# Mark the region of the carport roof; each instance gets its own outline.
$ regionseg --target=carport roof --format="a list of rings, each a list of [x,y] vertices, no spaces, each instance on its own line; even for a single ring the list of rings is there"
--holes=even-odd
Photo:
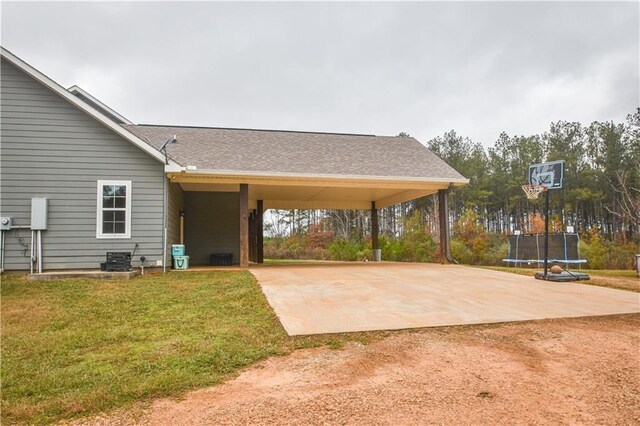
[[[393,137],[369,135],[270,130],[150,125],[122,125],[128,130],[158,149],[170,135],[177,135],[178,143],[168,145],[168,153],[171,159],[183,167],[194,166],[200,172],[213,171],[252,175],[280,174],[284,175],[365,178],[390,178],[460,184],[469,182],[464,177],[412,137]]]

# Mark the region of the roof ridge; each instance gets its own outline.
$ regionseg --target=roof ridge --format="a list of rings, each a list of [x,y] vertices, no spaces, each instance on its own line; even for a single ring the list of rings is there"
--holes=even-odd
[[[78,86],[79,85],[74,85],[66,89],[70,92],[79,97],[85,101],[95,108],[99,109],[102,112],[112,116],[118,124],[134,124],[133,122],[122,115],[98,99],[90,93]],[[91,105],[92,103],[95,105]]]
[[[141,123],[139,124],[131,124],[132,126],[143,127],[163,127],[182,128],[205,129],[228,130],[238,130],[247,131],[266,132],[289,133],[316,134],[325,135],[355,136],[370,137],[378,137],[377,135],[371,134],[344,133],[334,132],[323,132],[311,131],[289,130],[267,129],[243,128],[226,127],[208,126],[200,126],[178,125],[147,124]]]

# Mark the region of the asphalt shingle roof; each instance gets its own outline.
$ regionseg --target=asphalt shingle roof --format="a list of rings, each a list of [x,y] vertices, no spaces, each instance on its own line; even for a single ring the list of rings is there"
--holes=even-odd
[[[182,166],[196,166],[198,170],[214,170],[253,173],[284,173],[314,175],[425,178],[460,180],[465,178],[412,137],[398,137],[283,131],[146,125],[122,125],[128,130],[157,148],[172,135],[177,135],[178,143],[168,145],[169,156]]]

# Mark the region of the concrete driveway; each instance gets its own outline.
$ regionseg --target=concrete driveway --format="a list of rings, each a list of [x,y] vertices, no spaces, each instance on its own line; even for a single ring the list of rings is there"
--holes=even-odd
[[[538,319],[603,315],[640,312],[640,294],[636,293],[582,284],[545,282],[529,277],[502,272],[452,265],[397,263],[370,263],[332,263],[317,265],[257,266],[250,269],[257,278],[269,302],[289,335],[300,335],[394,329],[531,320]]]

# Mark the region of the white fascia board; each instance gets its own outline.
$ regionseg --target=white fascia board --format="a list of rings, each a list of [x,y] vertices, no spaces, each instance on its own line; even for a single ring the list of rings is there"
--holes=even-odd
[[[165,158],[164,154],[143,140],[122,127],[108,117],[86,103],[57,83],[53,80],[31,66],[2,47],[0,47],[1,56],[60,96],[92,117],[154,158],[163,163],[165,162]]]
[[[465,178],[437,178],[415,177],[391,176],[357,175],[316,174],[295,173],[273,172],[240,171],[234,170],[210,170],[200,169],[193,171],[187,169],[182,172],[196,176],[200,175],[238,177],[276,178],[310,179],[363,180],[397,182],[396,181],[422,183],[449,183],[458,186],[468,184],[470,180]],[[170,170],[174,172],[178,170]]]
[[[135,124],[123,116],[87,92],[78,86],[75,85],[67,89],[67,90],[73,94],[78,94],[82,96],[91,100],[91,101],[110,113],[112,115],[116,117],[122,121],[126,124]]]

